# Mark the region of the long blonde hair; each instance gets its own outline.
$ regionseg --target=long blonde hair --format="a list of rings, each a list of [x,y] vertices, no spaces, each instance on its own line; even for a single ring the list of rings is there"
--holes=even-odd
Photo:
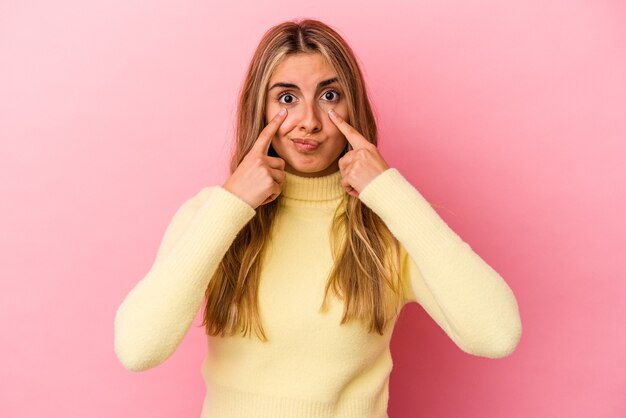
[[[325,295],[320,311],[325,309],[330,288],[345,304],[342,324],[354,318],[369,322],[369,332],[375,331],[382,335],[386,327],[402,307],[404,300],[401,281],[401,255],[399,243],[379,217],[358,199],[346,193],[334,214],[331,241],[334,263],[325,288]],[[293,53],[320,53],[336,71],[347,100],[350,124],[373,143],[377,145],[377,128],[360,69],[351,48],[337,32],[322,22],[310,19],[283,22],[269,29],[262,38],[252,58],[240,93],[237,110],[236,139],[230,165],[231,175],[251,148],[265,125],[265,109],[266,91],[271,75],[283,58]],[[257,299],[262,256],[280,200],[280,194],[274,201],[256,208],[256,214],[240,231],[215,272],[206,290],[206,303],[203,324],[208,335],[233,334],[240,328],[245,336],[253,327],[262,340],[267,340],[259,315]]]

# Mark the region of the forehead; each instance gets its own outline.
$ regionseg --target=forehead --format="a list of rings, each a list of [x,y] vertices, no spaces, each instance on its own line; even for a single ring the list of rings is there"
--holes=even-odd
[[[318,53],[299,53],[286,56],[278,65],[270,78],[270,84],[276,82],[288,82],[303,86],[311,85],[315,88],[319,81],[330,78],[336,75],[335,71],[322,55]]]

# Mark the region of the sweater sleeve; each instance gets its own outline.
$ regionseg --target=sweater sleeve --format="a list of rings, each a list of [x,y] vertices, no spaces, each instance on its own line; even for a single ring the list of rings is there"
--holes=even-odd
[[[201,305],[209,281],[238,233],[256,213],[255,209],[237,196],[220,186],[208,186],[181,204],[166,229],[153,264],[147,273],[128,293],[116,311],[114,322],[114,351],[125,368],[132,371],[143,371],[161,364],[174,352],[186,334]]]
[[[396,168],[389,168],[369,182],[359,195],[359,199],[381,218],[400,243],[403,257],[402,279],[408,292],[406,300],[418,302],[424,309],[455,343],[460,348],[466,353],[489,358],[505,357],[513,352],[520,340],[522,328],[516,299],[511,289],[499,274],[450,228],[425,199],[401,174]]]

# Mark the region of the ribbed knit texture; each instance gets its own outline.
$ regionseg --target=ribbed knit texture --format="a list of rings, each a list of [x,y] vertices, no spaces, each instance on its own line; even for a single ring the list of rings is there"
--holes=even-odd
[[[328,312],[320,312],[326,280],[332,268],[330,229],[333,214],[345,193],[340,183],[341,175],[339,171],[323,177],[302,177],[287,173],[279,200],[279,208],[264,255],[259,287],[259,311],[268,341],[264,342],[253,336],[207,337],[208,353],[200,368],[207,390],[201,418],[267,417],[336,418],[386,418],[392,362],[389,344],[396,318],[384,334],[369,333],[362,323],[353,321],[340,325],[343,303],[331,294]],[[406,301],[418,302],[459,348],[470,354],[491,358],[505,357],[515,349],[521,336],[521,324],[516,299],[506,282],[451,229],[412,185],[393,167],[371,180],[358,198],[379,215],[400,242],[403,256],[402,277],[406,287]],[[182,204],[168,225],[151,269],[128,294],[116,312],[114,350],[122,364],[131,371],[143,371],[161,364],[175,351],[187,332],[203,301],[205,288],[237,233],[256,215],[255,209],[220,186],[208,186]]]

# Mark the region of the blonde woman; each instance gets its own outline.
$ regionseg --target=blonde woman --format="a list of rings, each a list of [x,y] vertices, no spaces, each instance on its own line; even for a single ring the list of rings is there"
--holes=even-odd
[[[150,271],[128,294],[116,312],[114,350],[127,370],[143,371],[161,364],[177,349],[202,304],[209,351],[201,367],[206,389],[202,418],[259,417],[322,417],[387,418],[388,386],[392,363],[389,345],[396,318],[405,303],[418,302],[461,350],[473,355],[497,359],[511,353],[519,342],[522,328],[515,296],[502,277],[487,264],[443,221],[423,196],[394,168],[389,165],[377,150],[377,128],[362,75],[351,48],[335,30],[320,21],[308,19],[280,23],[265,33],[252,59],[240,95],[230,175],[223,185],[207,186],[182,204],[169,223]]]

